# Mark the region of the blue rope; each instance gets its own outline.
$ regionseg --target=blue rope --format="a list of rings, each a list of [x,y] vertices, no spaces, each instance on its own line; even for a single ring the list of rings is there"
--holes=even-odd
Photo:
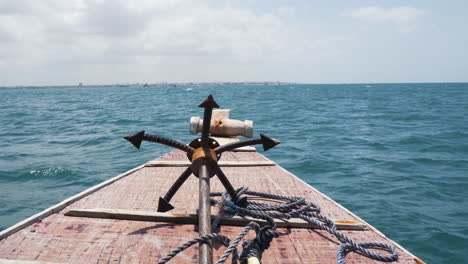
[[[346,255],[352,251],[372,259],[387,262],[392,262],[398,260],[398,255],[395,248],[389,244],[371,242],[365,243],[358,243],[337,230],[335,223],[328,218],[320,214],[320,210],[319,206],[311,202],[306,201],[303,197],[288,196],[259,192],[249,191],[245,186],[236,190],[237,197],[243,194],[276,200],[284,202],[280,204],[274,204],[252,201],[247,200],[247,207],[243,208],[238,206],[232,201],[227,193],[216,192],[211,194],[212,197],[219,196],[223,196],[221,201],[211,199],[212,204],[221,204],[225,212],[231,215],[247,216],[268,221],[266,226],[260,228],[258,223],[253,222],[249,223],[239,235],[230,242],[228,238],[216,233],[195,238],[187,242],[174,250],[158,262],[158,264],[164,264],[180,252],[194,244],[216,239],[219,240],[228,247],[216,264],[223,264],[232,253],[232,263],[237,263],[238,260],[243,261],[251,257],[261,258],[263,252],[268,249],[272,240],[279,236],[274,218],[288,219],[295,218],[299,218],[304,220],[316,227],[332,234],[341,242],[336,254],[336,264],[346,264]],[[243,250],[240,255],[236,249],[240,242],[252,228],[256,233],[256,237],[251,240],[247,240],[242,243]],[[383,255],[372,252],[370,249],[377,249],[387,251],[390,255]]]

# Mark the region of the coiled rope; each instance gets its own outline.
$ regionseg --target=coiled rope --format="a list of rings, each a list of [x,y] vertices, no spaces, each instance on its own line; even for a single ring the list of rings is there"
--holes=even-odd
[[[268,223],[262,227],[256,222],[250,222],[234,240],[230,241],[229,238],[215,232],[211,234],[192,239],[170,252],[167,256],[160,260],[157,264],[162,264],[167,262],[180,252],[193,245],[215,239],[219,240],[227,248],[216,264],[223,264],[232,253],[232,261],[233,264],[239,261],[243,262],[250,257],[255,257],[261,259],[262,254],[269,246],[271,241],[275,238],[279,236],[274,220],[275,218],[284,219],[299,218],[304,220],[315,227],[326,231],[335,236],[341,243],[337,251],[336,258],[337,264],[346,264],[346,255],[350,252],[355,252],[369,258],[385,262],[392,262],[398,260],[398,255],[395,248],[390,245],[382,243],[358,243],[337,230],[335,223],[328,218],[320,214],[320,207],[314,203],[307,201],[302,197],[280,195],[253,191],[249,191],[246,187],[242,187],[236,190],[237,198],[244,194],[249,196],[246,208],[239,207],[231,201],[228,193],[215,192],[211,193],[211,197],[216,197],[221,196],[221,200],[210,199],[213,205],[218,204],[224,209],[223,212],[231,215],[247,216],[264,220]],[[250,230],[255,230],[257,236],[253,239],[244,241],[242,245],[243,249],[240,255],[237,248],[241,240],[247,235]],[[276,201],[276,203],[269,203],[254,201],[255,197]],[[372,252],[370,249],[377,249],[387,251],[390,255],[383,255]],[[218,215],[213,222],[213,230],[215,230],[222,215]]]

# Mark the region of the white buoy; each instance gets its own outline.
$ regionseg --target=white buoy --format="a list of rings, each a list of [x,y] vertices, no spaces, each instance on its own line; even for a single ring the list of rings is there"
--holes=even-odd
[[[236,136],[253,137],[253,121],[249,120],[242,121],[230,119],[230,109],[224,109],[220,110],[213,110],[210,126],[210,133],[217,136],[228,137]],[[190,120],[190,131],[192,134],[196,134],[202,131],[203,120],[199,117],[192,117]]]

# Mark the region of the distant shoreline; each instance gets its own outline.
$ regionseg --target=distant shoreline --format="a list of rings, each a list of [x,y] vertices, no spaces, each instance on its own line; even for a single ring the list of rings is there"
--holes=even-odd
[[[307,83],[271,81],[265,81],[261,82],[253,81],[244,81],[242,82],[170,82],[148,83],[132,83],[100,84],[89,84],[67,85],[29,85],[7,86],[0,86],[0,90],[19,89],[29,89],[52,88],[101,88],[124,87],[134,88],[139,87],[166,87],[189,86],[213,86],[236,85],[265,85],[269,86],[278,85],[371,85],[394,84],[466,84],[467,82],[397,82],[393,83],[379,82],[371,82],[367,83],[363,82],[353,83]]]
[[[0,86],[0,89],[17,89],[40,88],[93,88],[116,87],[159,87],[163,86],[167,87],[188,86],[199,86],[216,85],[220,86],[225,85],[280,85],[293,84],[290,82],[278,82],[280,81],[272,82],[268,81],[262,82],[246,81],[244,82],[171,82],[149,83],[131,83],[119,84],[121,83],[113,84],[91,84],[87,85],[83,84],[73,85],[31,85],[9,86]]]

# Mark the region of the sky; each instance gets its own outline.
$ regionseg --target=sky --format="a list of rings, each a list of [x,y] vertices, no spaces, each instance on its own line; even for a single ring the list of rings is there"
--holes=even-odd
[[[236,81],[279,81],[303,83],[448,82],[468,82],[468,1],[445,1],[423,0],[418,1],[380,0],[369,1],[265,0],[250,1],[206,0],[193,1],[185,0],[0,0],[0,86],[39,85],[57,85],[172,82]]]

